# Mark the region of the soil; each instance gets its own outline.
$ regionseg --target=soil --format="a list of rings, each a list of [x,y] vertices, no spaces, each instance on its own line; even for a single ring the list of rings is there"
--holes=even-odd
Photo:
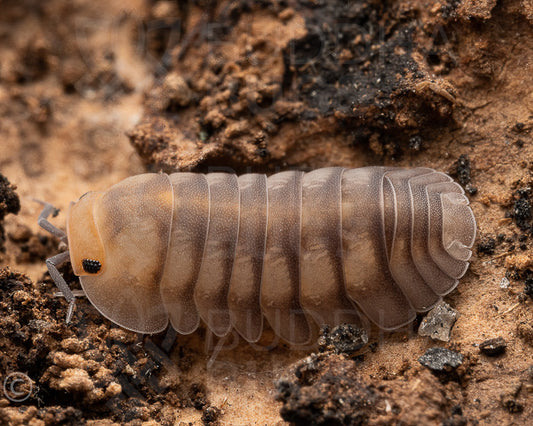
[[[529,0],[371,1],[202,0],[185,2],[136,0],[128,2],[3,0],[0,27],[0,252],[0,424],[134,424],[388,424],[527,424],[533,416],[533,189],[533,3]],[[189,336],[175,336],[172,331],[145,337],[121,329],[103,318],[89,302],[80,297],[70,325],[65,323],[67,307],[46,272],[44,259],[59,252],[59,241],[37,227],[41,199],[61,209],[53,223],[64,229],[67,205],[89,190],[102,190],[128,176],[148,171],[199,171],[274,172],[291,168],[307,170],[330,165],[353,167],[372,165],[431,167],[452,174],[467,192],[478,223],[478,236],[470,269],[456,290],[444,299],[459,314],[447,342],[417,335],[419,321],[392,334],[371,330],[361,345],[354,329],[321,338],[322,345],[299,352],[278,341],[267,331],[259,345],[249,345],[233,336],[219,343],[204,329]],[[79,288],[69,265],[60,269],[70,285]]]

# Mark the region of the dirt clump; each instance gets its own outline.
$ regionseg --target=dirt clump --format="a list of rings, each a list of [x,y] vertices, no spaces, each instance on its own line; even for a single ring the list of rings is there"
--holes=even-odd
[[[364,328],[359,328],[351,324],[343,324],[330,329],[330,326],[322,326],[318,342],[319,352],[326,352],[331,351],[337,354],[343,354],[349,356],[355,354],[368,343],[368,337],[367,332]]]
[[[66,305],[59,297],[53,297],[49,280],[38,286],[26,277],[7,268],[0,270],[0,354],[0,370],[6,374],[6,380],[17,379],[16,387],[4,389],[4,393],[0,395],[0,417],[11,420],[13,424],[27,423],[40,420],[46,422],[61,421],[71,423],[83,423],[89,419],[110,419],[120,423],[152,419],[162,423],[175,421],[175,408],[195,406],[195,394],[188,391],[190,384],[180,382],[173,363],[162,346],[162,339],[149,339],[139,340],[134,333],[106,325],[99,314],[91,308],[87,310],[83,308],[84,302],[79,302],[71,325],[65,324]],[[17,413],[19,409],[11,404],[18,403],[31,408],[38,405],[45,407],[39,410],[29,409],[23,416]]]
[[[277,382],[278,398],[284,404],[281,410],[282,417],[293,424],[339,425],[388,424],[432,424],[454,420],[466,421],[460,408],[460,388],[455,384],[444,385],[430,373],[412,366],[394,379],[384,380],[369,379],[358,372],[359,361],[348,360],[343,355],[312,355],[291,367],[290,372],[286,377]],[[417,384],[414,389],[408,385],[409,380],[414,380]]]
[[[181,44],[167,47],[164,53],[165,75],[160,77],[146,99],[144,117],[137,127],[129,133],[130,139],[147,165],[167,171],[197,167],[204,168],[220,164],[241,170],[248,165],[260,170],[282,160],[287,164],[297,164],[292,152],[316,142],[316,124],[325,132],[342,136],[348,144],[362,144],[370,147],[376,154],[397,157],[404,149],[418,151],[426,138],[425,125],[453,125],[456,89],[450,83],[433,76],[425,61],[426,55],[419,38],[430,37],[420,25],[421,9],[414,3],[368,1],[349,4],[342,2],[297,2],[291,9],[282,2],[267,1],[256,4],[244,2],[222,3],[203,16],[193,7],[178,12],[170,7],[167,12],[181,23]],[[294,139],[287,145],[296,124],[304,131],[305,139]],[[198,55],[205,57],[203,61],[196,61]],[[154,6],[153,14],[162,12]]]
[[[3,222],[4,218],[7,214],[18,214],[20,207],[20,201],[18,196],[15,191],[16,187],[9,182],[7,178],[0,174],[0,252],[5,252],[5,246],[4,248],[5,238],[5,231],[3,226]]]

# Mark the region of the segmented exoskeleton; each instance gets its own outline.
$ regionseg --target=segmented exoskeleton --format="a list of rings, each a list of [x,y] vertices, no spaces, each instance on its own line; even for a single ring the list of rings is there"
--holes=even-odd
[[[395,329],[413,320],[415,313],[428,310],[455,287],[467,269],[476,232],[475,220],[462,188],[447,175],[428,168],[407,169],[378,167],[348,169],[333,167],[308,172],[288,171],[272,175],[209,173],[143,174],[126,179],[103,192],[89,192],[70,207],[66,235],[52,226],[46,219],[54,209],[48,204],[39,219],[43,226],[68,241],[69,252],[47,260],[52,276],[73,307],[74,297],[55,266],[69,259],[87,297],[104,316],[123,327],[142,333],[156,333],[165,329],[169,320],[174,329],[183,334],[192,333],[203,320],[214,334],[221,337],[234,328],[248,341],[257,341],[262,334],[264,317],[278,336],[293,344],[305,344],[311,339],[315,328],[322,324],[358,323],[360,311],[383,329]]]

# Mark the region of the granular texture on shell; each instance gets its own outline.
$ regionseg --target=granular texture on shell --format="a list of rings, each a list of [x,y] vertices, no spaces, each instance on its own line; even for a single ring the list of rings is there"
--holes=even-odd
[[[125,328],[143,333],[159,333],[170,323],[179,333],[193,333],[202,319],[214,334],[221,337],[234,328],[248,341],[258,341],[267,321],[278,336],[293,344],[305,344],[311,340],[320,325],[358,324],[361,312],[381,328],[391,331],[413,320],[416,312],[427,311],[456,286],[459,278],[466,272],[476,231],[475,221],[462,188],[447,175],[428,168],[405,169],[378,167],[351,169],[332,167],[309,172],[287,171],[268,176],[258,174],[235,175],[223,173],[197,174],[192,173],[148,174],[131,177],[102,192],[89,192],[70,208],[67,227],[70,260],[88,298],[103,315]],[[99,267],[86,269],[88,259]]]

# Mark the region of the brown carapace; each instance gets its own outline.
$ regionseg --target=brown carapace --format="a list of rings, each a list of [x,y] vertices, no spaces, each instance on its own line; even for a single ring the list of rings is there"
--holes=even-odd
[[[220,173],[143,174],[126,179],[103,192],[90,192],[70,207],[67,228],[70,261],[87,297],[103,315],[122,327],[141,333],[156,333],[165,329],[169,322],[181,334],[193,333],[202,319],[216,336],[223,336],[233,328],[246,340],[253,342],[260,338],[266,319],[276,334],[288,342],[297,345],[309,343],[320,324],[360,323],[360,311],[384,330],[392,330],[413,321],[416,313],[427,311],[454,288],[467,269],[476,232],[476,222],[462,188],[447,175],[428,168],[407,169],[378,167],[348,169],[333,167],[308,172],[286,171],[267,177],[261,174],[236,175]],[[51,274],[73,307],[74,297],[57,271],[56,265],[68,259],[68,254],[47,260]],[[52,227],[46,219],[53,209],[48,204],[39,221],[49,231]]]

